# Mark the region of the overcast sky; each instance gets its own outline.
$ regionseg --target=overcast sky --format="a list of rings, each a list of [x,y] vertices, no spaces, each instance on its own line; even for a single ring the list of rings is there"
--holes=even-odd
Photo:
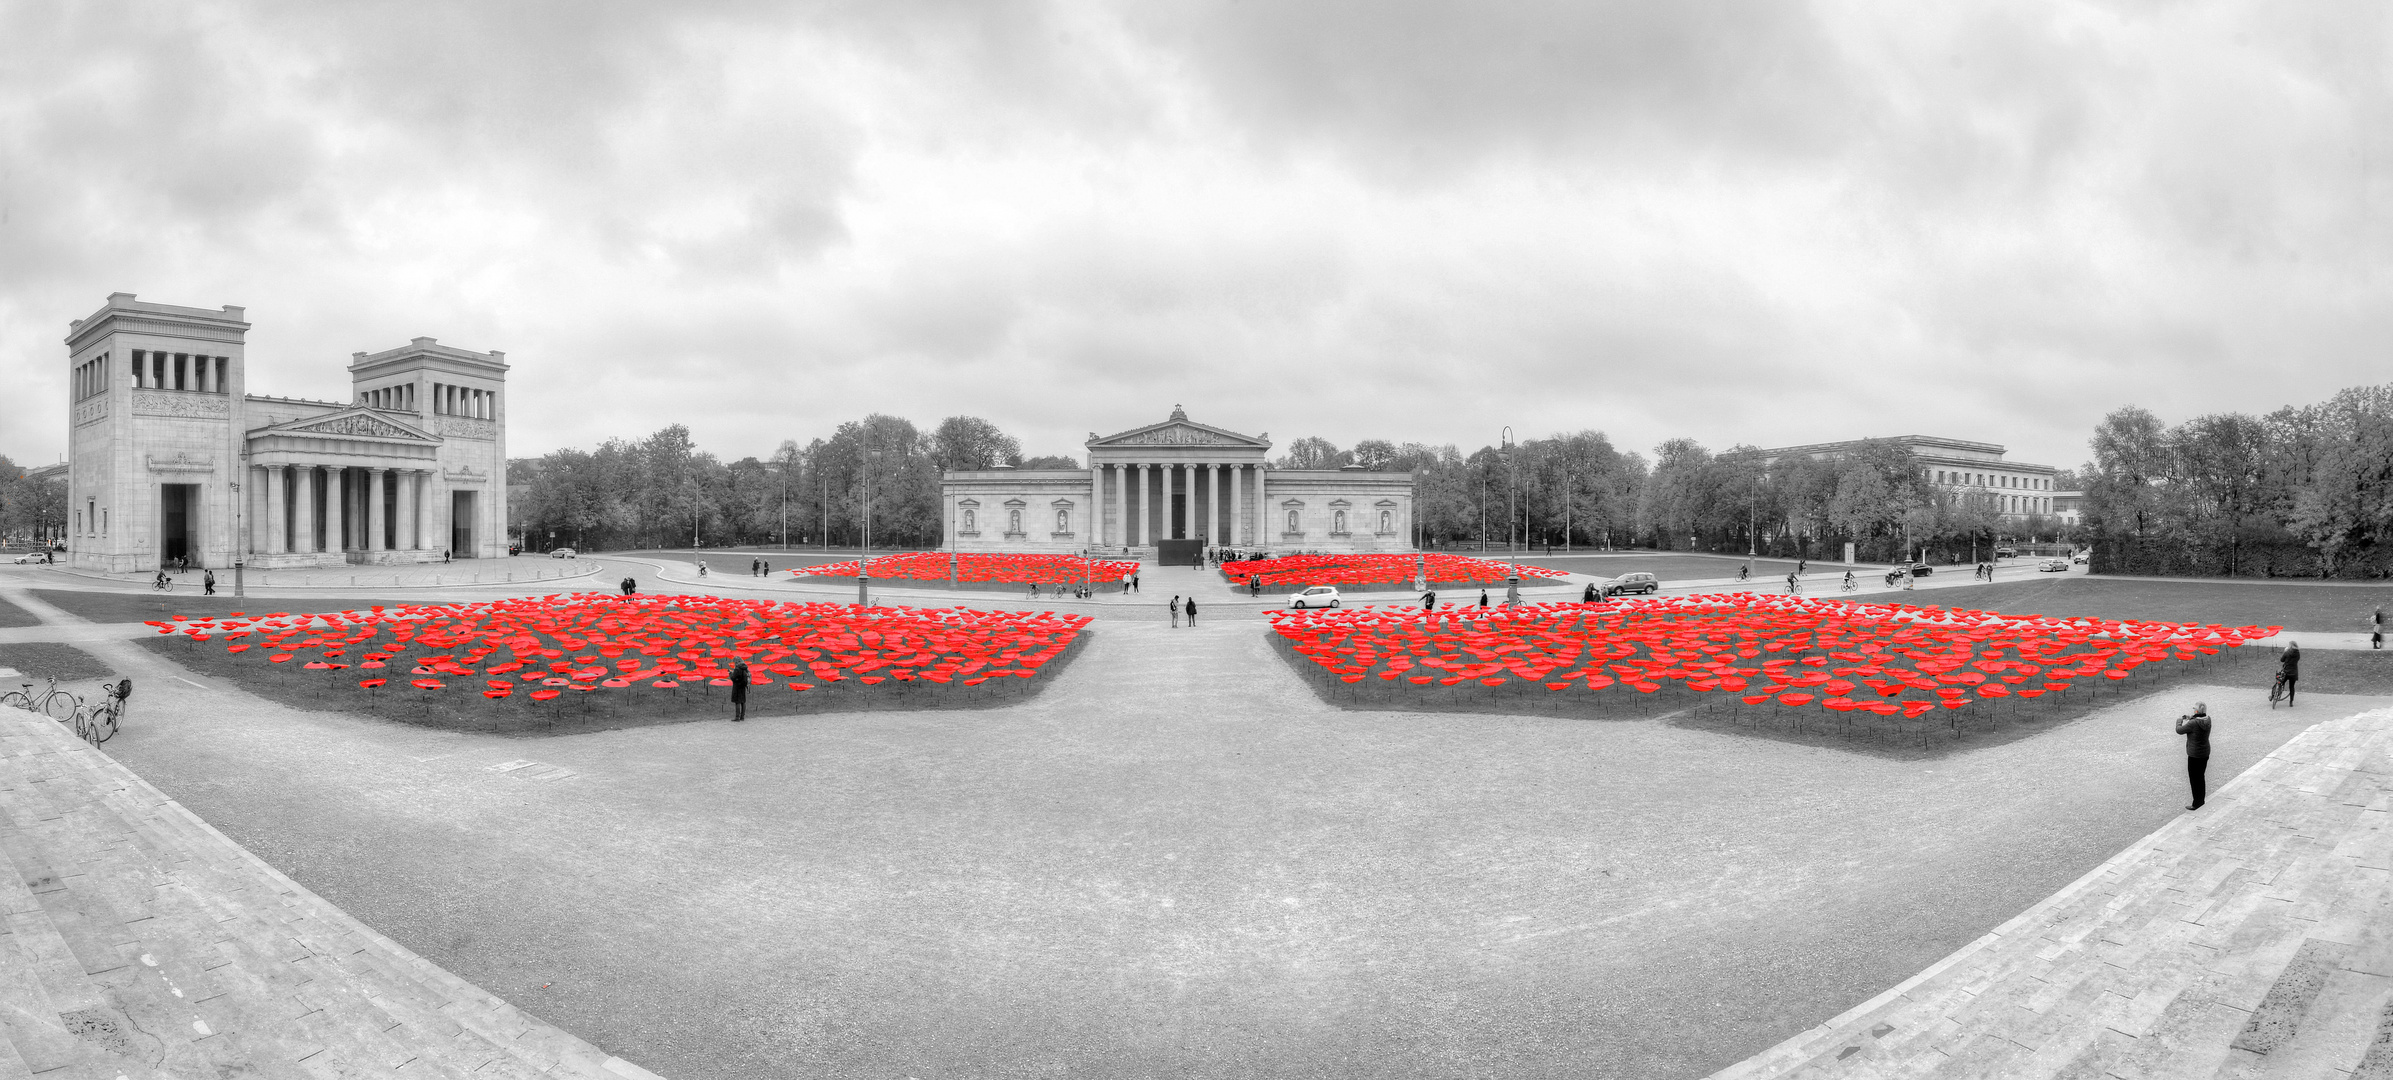
[[[509,354],[511,451],[523,456],[686,422],[704,448],[734,459],[878,410],[930,424],[956,412],[984,416],[1046,454],[1186,408],[1195,419],[1252,433],[1460,444],[1595,426],[1629,449],[1687,435],[1719,449],[1919,432],[2006,443],[2015,459],[2074,466],[2103,413],[2136,402],[2169,419],[2314,401],[2344,386],[2393,381],[2385,272],[2393,178],[2387,9],[2379,4],[1334,3],[549,4],[0,3],[0,333],[1,453],[41,462],[63,453],[67,326],[119,290],[169,304],[247,306],[252,391],[345,399],[347,357],[423,336]]]

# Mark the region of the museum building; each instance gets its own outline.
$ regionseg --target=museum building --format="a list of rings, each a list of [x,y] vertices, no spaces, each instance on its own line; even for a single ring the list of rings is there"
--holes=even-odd
[[[1268,466],[1269,435],[1252,436],[1192,421],[1177,406],[1166,420],[1107,436],[1089,435],[1087,471],[1001,469],[945,472],[942,487],[946,542],[950,550],[997,552],[1126,551],[1171,560],[1204,547],[1333,552],[1407,551],[1412,549],[1413,497],[1411,472],[1375,472],[1356,467],[1332,470],[1279,470]]]
[[[1917,461],[1923,476],[1938,487],[1957,494],[1970,493],[1991,496],[2003,517],[2016,519],[2056,513],[2056,482],[2060,470],[2052,466],[2008,460],[2004,445],[1914,434],[1871,440],[1854,440],[1767,449],[1760,451],[1766,462],[1797,455],[1824,459],[1889,443],[1901,446]]]
[[[348,404],[252,394],[244,377],[245,308],[227,305],[218,311],[145,302],[117,292],[92,316],[71,322],[68,485],[71,565],[105,571],[145,571],[182,559],[194,567],[289,567],[410,563],[503,555],[506,519],[504,353],[460,350],[423,336],[396,350],[351,355],[352,400]]]

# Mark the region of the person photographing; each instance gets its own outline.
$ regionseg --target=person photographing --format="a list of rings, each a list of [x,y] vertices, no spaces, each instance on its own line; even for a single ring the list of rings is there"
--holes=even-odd
[[[2187,766],[2193,801],[2186,808],[2193,811],[2201,808],[2206,800],[2206,769],[2210,754],[2210,737],[2212,722],[2207,713],[2205,703],[2197,702],[2192,713],[2182,716],[2176,722],[2175,731],[2186,738]]]

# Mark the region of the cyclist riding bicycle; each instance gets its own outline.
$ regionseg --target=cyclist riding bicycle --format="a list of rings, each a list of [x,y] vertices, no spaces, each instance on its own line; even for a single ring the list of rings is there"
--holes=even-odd
[[[1748,580],[1750,575],[1750,566],[1741,566],[1737,576],[1738,582],[1744,582]]]
[[[153,582],[153,588],[159,590],[169,589],[171,584],[166,570],[162,568],[156,572]]]
[[[1844,576],[1843,581],[1843,587],[1845,591],[1853,591],[1858,588],[1854,572],[1849,569]]]

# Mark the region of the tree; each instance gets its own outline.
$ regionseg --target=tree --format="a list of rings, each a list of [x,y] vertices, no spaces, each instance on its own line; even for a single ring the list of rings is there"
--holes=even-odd
[[[1021,455],[1019,441],[1004,433],[989,421],[969,416],[953,416],[942,421],[932,435],[933,453],[940,468],[953,471],[987,470],[1002,465],[1021,465]]]
[[[1304,437],[1290,443],[1285,454],[1272,464],[1275,468],[1292,470],[1325,469],[1339,468],[1351,461],[1351,456],[1343,452],[1334,444],[1321,437]]]
[[[1358,443],[1351,455],[1352,462],[1372,471],[1393,471],[1393,465],[1399,453],[1395,445],[1386,440],[1373,439]]]
[[[1021,460],[1018,467],[1028,470],[1078,470],[1081,466],[1078,458],[1066,455],[1044,455]]]

